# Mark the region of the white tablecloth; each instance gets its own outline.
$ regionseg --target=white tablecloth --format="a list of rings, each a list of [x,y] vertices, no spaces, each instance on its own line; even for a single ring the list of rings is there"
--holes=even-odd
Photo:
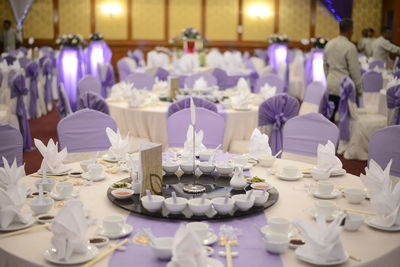
[[[350,259],[344,266],[354,266],[373,267],[380,266],[390,267],[399,266],[400,258],[400,232],[392,233],[377,231],[363,225],[358,232],[342,232],[341,236],[344,246],[348,253],[361,259],[361,263]],[[265,215],[269,218],[276,217],[285,217],[291,220],[303,219],[313,220],[306,210],[314,207],[316,200],[304,190],[304,185],[313,183],[312,178],[306,178],[293,182],[281,181],[274,176],[267,174],[267,168],[255,167],[251,169],[252,174],[267,179],[279,192],[279,199],[277,203],[265,211]],[[25,266],[50,265],[44,259],[43,254],[50,246],[51,231],[42,229],[7,238],[1,238],[0,232],[0,266],[11,266],[16,267]],[[80,198],[92,217],[100,220],[107,215],[116,214],[127,216],[128,212],[115,206],[107,199],[106,192],[109,185],[118,180],[127,176],[126,173],[108,175],[106,180],[95,183],[89,186],[80,186]],[[329,179],[337,186],[359,188],[363,187],[358,177],[348,174],[341,177]],[[296,259],[293,250],[289,250],[281,255],[284,266],[290,267],[295,266],[310,266]],[[364,201],[359,205],[349,205],[343,197],[335,200],[338,207],[358,209],[365,211],[372,211],[370,201]],[[300,167],[310,167],[311,165],[299,162],[286,160],[277,160],[274,166],[278,171],[285,165],[294,165]],[[24,177],[21,182],[34,189],[33,183],[38,178]],[[88,237],[93,236],[96,230],[96,225],[89,226]],[[108,256],[94,266],[108,266]],[[79,164],[75,163],[70,165],[75,170],[80,170]],[[60,208],[54,208],[50,213],[56,214]],[[25,205],[23,209],[28,212],[29,207]],[[221,256],[220,261],[225,261]],[[101,251],[107,249],[102,247]]]

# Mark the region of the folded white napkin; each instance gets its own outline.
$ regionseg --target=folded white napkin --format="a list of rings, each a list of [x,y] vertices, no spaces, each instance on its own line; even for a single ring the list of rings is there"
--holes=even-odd
[[[367,166],[365,169],[366,174],[361,174],[360,178],[367,189],[369,193],[372,206],[377,214],[373,219],[374,223],[381,226],[390,227],[394,225],[400,225],[400,183],[398,183],[393,187],[392,181],[390,177],[390,171],[392,159],[388,164],[384,171],[372,158],[369,163],[369,169]]]
[[[207,90],[208,88],[208,86],[206,80],[205,81],[204,77],[201,77],[195,81],[193,87],[193,89],[201,91],[202,90]]]
[[[167,267],[207,267],[207,256],[203,247],[202,243],[193,231],[189,230],[185,225],[181,225],[175,235],[173,243],[172,254],[173,255],[171,261],[167,265]]]
[[[161,93],[166,93],[168,90],[168,82],[166,81],[161,81],[156,78],[152,90],[154,93],[163,94]]]
[[[187,132],[187,136],[185,142],[184,141],[183,155],[185,155],[189,156],[193,154],[193,131],[194,133],[193,126],[191,125],[189,125]],[[195,133],[195,150],[196,154],[201,153],[199,152],[203,151],[207,149],[203,144],[202,142],[203,140],[204,134],[202,130],[201,130]]]
[[[224,58],[222,54],[220,53],[218,49],[213,49],[207,54],[206,59],[206,64],[211,68],[222,68],[222,70],[225,66]]]
[[[240,52],[234,52],[226,51],[225,53],[224,51],[225,68],[228,73],[232,74],[236,73],[240,73],[243,69],[244,65]]]
[[[386,90],[392,87],[396,86],[400,84],[400,79],[395,78],[397,77],[391,77],[386,86]]]
[[[147,90],[141,90],[133,89],[131,92],[131,97],[130,95],[128,103],[130,107],[141,107],[147,105],[148,94]]]
[[[317,150],[317,168],[319,169],[323,169],[327,170],[330,169],[330,171],[338,170],[342,169],[342,163],[338,157],[336,157],[335,152],[335,147],[333,143],[329,140],[328,141],[326,145],[319,144]]]
[[[240,78],[237,84],[236,88],[238,93],[249,94],[251,93],[251,90],[249,85],[246,80],[242,77],[243,78]]]
[[[267,83],[265,83],[260,89],[260,94],[265,98],[263,99],[267,99],[275,95],[277,90],[278,89],[274,86],[271,86]]]
[[[163,53],[157,53],[159,52],[152,50],[154,51],[150,51],[147,55],[147,66],[151,68],[152,67],[161,67],[165,68],[168,67],[169,62],[169,58],[167,54]]]
[[[23,207],[26,196],[26,186],[22,185],[13,184],[8,187],[7,190],[0,188],[0,228],[7,228],[12,222],[27,224],[33,215],[30,214],[25,214],[21,213],[21,208]]]
[[[67,166],[63,164],[64,159],[68,156],[67,147],[66,147],[62,150],[59,153],[58,148],[58,142],[54,143],[53,139],[50,139],[46,147],[40,139],[34,139],[34,142],[36,147],[39,151],[43,157],[42,163],[41,166],[41,170],[44,171],[44,167],[48,173],[60,173],[65,171],[69,168]]]
[[[110,148],[109,149],[109,154],[111,157],[115,157],[116,159],[120,159],[124,157],[128,152],[131,146],[131,141],[129,135],[129,133],[124,139],[121,135],[120,131],[114,132],[111,128],[107,127],[106,129],[106,133],[108,137],[111,144]]]
[[[181,57],[178,62],[178,70],[183,73],[189,73],[193,72],[194,69],[199,67],[199,61],[198,56],[195,52],[195,54],[186,54]]]
[[[249,156],[253,158],[257,158],[261,156],[270,156],[272,155],[272,151],[269,145],[269,139],[267,135],[266,134],[262,134],[258,128],[255,128],[252,133],[250,140],[249,147]]]
[[[344,259],[346,257],[346,253],[343,247],[340,237],[341,229],[340,225],[345,215],[340,215],[333,222],[327,223],[324,216],[318,216],[315,224],[307,221],[299,221],[294,223],[300,228],[301,234],[305,240],[305,244],[296,250],[296,254],[314,261],[322,261],[326,262]]]
[[[233,108],[243,109],[247,109],[249,106],[251,94],[250,93],[240,92],[239,94],[231,97],[231,104]]]
[[[54,221],[51,228],[53,235],[51,242],[56,251],[57,257],[60,260],[69,260],[73,253],[86,253],[88,243],[85,237],[88,226],[85,217],[82,203],[78,200],[69,200],[55,217]]]
[[[16,185],[19,179],[25,176],[24,164],[23,166],[18,167],[15,158],[11,166],[9,164],[6,158],[2,157],[4,167],[0,169],[0,188],[6,189],[11,185]]]
[[[132,91],[134,88],[134,84],[132,83],[125,82],[121,82],[112,86],[111,91],[111,93],[109,99],[114,100],[123,100],[130,97],[132,95]]]

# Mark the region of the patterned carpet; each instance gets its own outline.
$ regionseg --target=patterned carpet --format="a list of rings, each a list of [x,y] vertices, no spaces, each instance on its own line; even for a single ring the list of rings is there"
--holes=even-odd
[[[51,137],[56,141],[58,140],[57,133],[57,124],[60,118],[56,110],[53,110],[45,116],[38,119],[34,119],[29,121],[31,132],[32,138],[36,138],[42,140],[46,144]],[[27,174],[33,173],[39,169],[42,158],[41,155],[37,149],[33,149],[35,150],[28,152],[24,152],[25,169]],[[347,172],[358,176],[360,173],[364,173],[364,169],[367,163],[366,161],[348,160],[344,159],[340,157]]]

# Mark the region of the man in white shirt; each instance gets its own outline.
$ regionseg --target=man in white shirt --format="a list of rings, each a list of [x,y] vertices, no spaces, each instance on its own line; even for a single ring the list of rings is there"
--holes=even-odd
[[[354,82],[356,87],[357,95],[361,95],[362,91],[360,69],[360,64],[358,60],[358,54],[356,46],[350,41],[353,31],[353,21],[350,19],[343,19],[339,24],[340,35],[328,42],[324,50],[324,67],[325,75],[327,78],[327,86],[329,93],[329,100],[334,102],[335,106],[335,109],[331,118],[333,122],[339,104],[340,96],[340,84],[344,77],[349,76]]]
[[[387,62],[387,63],[391,61],[390,59],[390,55],[391,53],[396,54],[400,54],[400,47],[393,44],[390,41],[392,37],[392,30],[388,27],[384,27],[382,31],[381,36],[374,41],[373,40],[372,47],[372,58],[375,60],[383,60]]]
[[[362,38],[358,41],[357,46],[359,51],[365,54],[366,57],[371,57],[372,55],[372,49],[371,44],[373,40],[373,39],[369,37],[369,29],[363,29],[362,32]]]
[[[16,45],[21,42],[21,39],[19,34],[15,29],[11,28],[11,21],[9,20],[4,20],[3,23],[3,32],[0,33],[0,44],[2,45],[3,51],[4,52],[8,52],[16,49]]]

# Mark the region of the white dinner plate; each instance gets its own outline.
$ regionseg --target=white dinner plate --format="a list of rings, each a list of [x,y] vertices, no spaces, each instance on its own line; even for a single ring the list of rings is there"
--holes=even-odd
[[[89,174],[88,172],[84,172],[86,173],[82,173],[81,177],[84,179],[95,182],[104,180],[106,177],[106,173],[104,172],[102,172],[100,176],[95,178],[92,178]]]
[[[45,259],[50,262],[53,263],[63,265],[71,265],[80,264],[91,260],[96,257],[99,253],[99,251],[97,247],[91,244],[87,244],[87,252],[85,253],[73,253],[70,258],[71,259],[65,260],[59,260],[57,256],[57,250],[54,248],[47,249],[44,254]]]
[[[52,191],[50,194],[50,198],[51,196],[54,200],[59,201],[65,200],[78,197],[79,195],[79,190],[76,188],[75,187],[73,191],[72,191],[71,195],[66,197],[60,196],[58,192],[56,191]]]
[[[218,237],[215,233],[211,232],[210,231],[207,235],[207,236],[203,241],[203,245],[207,245],[205,246],[211,245],[218,241]]]
[[[55,176],[63,176],[68,175],[68,174],[72,169],[71,167],[67,166],[66,166],[61,171],[54,173],[49,170],[46,171],[47,176],[48,175]],[[37,174],[42,175],[43,173],[41,169],[40,168],[37,172]]]
[[[313,196],[320,199],[332,199],[336,198],[341,195],[341,192],[339,190],[335,189],[329,194],[322,194],[317,190],[319,189],[316,189],[312,191]]]
[[[9,226],[5,228],[1,228],[0,226],[0,232],[4,232],[15,231],[27,228],[33,225],[36,221],[34,217],[31,217],[27,223],[26,224],[14,222],[9,225]]]
[[[287,181],[295,181],[300,179],[303,178],[303,174],[302,173],[298,173],[296,176],[292,177],[288,177],[281,172],[279,172],[275,174],[279,179]]]
[[[395,232],[400,231],[400,226],[398,225],[396,225],[389,227],[379,225],[373,222],[374,216],[370,216],[365,219],[365,223],[369,226],[376,229],[384,231],[393,232]]]
[[[224,267],[224,264],[219,261],[219,260],[212,258],[208,257],[207,260],[207,267]]]
[[[342,259],[333,261],[319,260],[311,259],[305,256],[303,256],[303,252],[305,248],[306,245],[298,247],[295,251],[295,254],[297,258],[305,262],[315,265],[325,266],[338,265],[345,263],[349,258],[349,256],[346,251],[346,253],[345,257]]]
[[[116,239],[127,236],[128,235],[132,232],[133,228],[131,225],[127,224],[125,224],[121,232],[117,234],[112,234],[105,232],[106,231],[102,228],[99,228],[98,230],[98,234],[104,236],[108,237],[110,239]]]

